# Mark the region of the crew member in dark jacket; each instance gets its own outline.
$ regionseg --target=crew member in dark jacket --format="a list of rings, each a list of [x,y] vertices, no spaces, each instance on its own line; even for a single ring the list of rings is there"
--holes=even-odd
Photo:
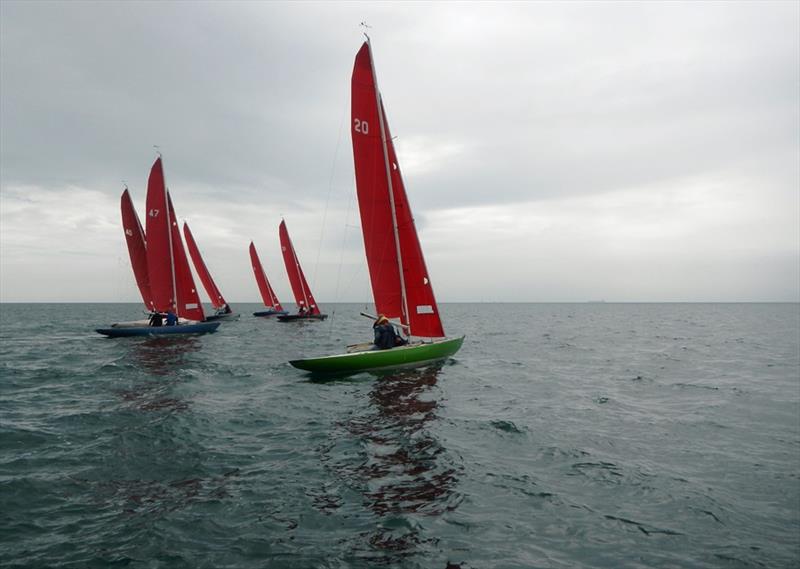
[[[380,315],[373,325],[374,333],[374,344],[379,349],[388,349],[406,343],[396,332],[393,326],[384,315]]]

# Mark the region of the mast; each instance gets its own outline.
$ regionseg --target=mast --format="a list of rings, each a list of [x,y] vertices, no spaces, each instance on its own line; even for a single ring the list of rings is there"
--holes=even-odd
[[[406,323],[408,323],[408,335],[411,336],[410,320],[407,302],[406,290],[398,228],[395,206],[394,193],[391,175],[391,169],[388,151],[381,97],[378,85],[373,56],[371,48],[371,41],[369,35],[364,33],[370,53],[370,62],[373,78],[377,109],[380,126],[381,137],[388,188],[394,240],[398,265],[398,272],[400,280],[401,296],[401,304]]]

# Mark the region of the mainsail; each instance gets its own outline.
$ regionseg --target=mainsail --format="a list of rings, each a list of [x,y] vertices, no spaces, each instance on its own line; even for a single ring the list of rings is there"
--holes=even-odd
[[[408,325],[410,335],[425,337],[444,337],[444,332],[405,190],[375,74],[369,42],[364,42],[356,57],[352,76],[351,127],[357,191],[365,247],[376,311],[391,318],[400,318],[402,323]]]
[[[154,310],[153,298],[150,286],[147,260],[145,234],[132,202],[128,189],[123,190],[121,198],[121,210],[123,227],[132,266],[136,281],[146,307],[150,310]]]
[[[204,321],[204,316],[186,257],[174,212],[165,184],[161,157],[153,165],[148,181],[146,204],[147,214],[146,227],[147,243],[146,256],[154,309],[161,312],[175,310],[178,316],[192,320]]]
[[[154,310],[164,312],[173,308],[173,299],[174,283],[170,242],[170,234],[167,209],[166,191],[161,158],[159,157],[152,166],[148,181],[146,201],[146,234],[149,242],[146,253],[150,284]]]
[[[251,241],[249,248],[250,260],[262,299],[265,306],[271,307],[277,311],[284,311],[268,280],[264,271],[253,242]]]
[[[285,221],[282,221],[279,227],[280,242],[284,260],[293,293],[298,307],[307,309],[308,313],[313,315],[321,313],[314,299],[300,265],[286,227]]]
[[[206,291],[209,296],[212,306],[216,309],[224,308],[227,304],[211,275],[201,255],[188,224],[184,222],[183,230],[188,250],[195,268]]]

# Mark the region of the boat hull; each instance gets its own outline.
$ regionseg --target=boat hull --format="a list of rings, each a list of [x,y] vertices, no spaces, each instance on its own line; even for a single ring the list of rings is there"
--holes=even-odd
[[[288,315],[288,311],[266,310],[264,311],[253,312],[253,316],[262,317],[273,316]]]
[[[141,319],[143,320],[129,321],[119,322],[111,324],[111,327],[117,328],[118,327],[122,327],[126,328],[133,327],[150,327],[150,319]]]
[[[109,337],[157,336],[172,335],[213,333],[220,326],[220,322],[199,322],[201,323],[185,324],[172,326],[146,327],[141,326],[125,327],[116,327],[96,329],[96,332]]]
[[[455,354],[460,348],[464,340],[463,336],[458,338],[437,340],[431,343],[407,345],[385,350],[372,350],[290,361],[289,363],[296,368],[317,374],[339,374],[392,369],[399,368],[410,368],[424,366],[447,358]]]
[[[310,320],[319,320],[321,321],[327,319],[327,314],[314,314],[310,315],[290,314],[278,316],[278,320],[282,322],[288,322]]]
[[[204,322],[226,321],[230,321],[237,320],[241,315],[237,313],[228,313],[226,314],[218,314],[210,315],[205,318]]]

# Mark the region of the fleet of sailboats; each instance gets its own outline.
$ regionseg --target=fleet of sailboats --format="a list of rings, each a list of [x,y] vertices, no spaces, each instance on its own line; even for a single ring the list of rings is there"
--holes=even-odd
[[[97,329],[98,333],[112,337],[154,335],[191,334],[214,332],[220,324],[216,322],[204,322],[205,317],[184,249],[173,205],[165,184],[161,156],[152,166],[148,182],[146,205],[147,216],[144,235],[127,191],[122,195],[122,218],[135,277],[146,306],[156,317],[147,321],[119,323],[108,328]],[[167,322],[174,314],[177,322],[173,325],[150,325],[161,321],[161,314],[167,315]]]
[[[446,337],[415,225],[377,80],[370,38],[366,39],[356,56],[351,78],[351,133],[357,197],[373,300],[379,316],[372,316],[382,327],[393,326],[390,345],[375,346],[378,341],[348,346],[344,353],[290,361],[295,368],[319,374],[334,374],[421,366],[448,358],[460,350],[464,337]],[[165,183],[162,161],[160,155],[152,166],[148,182],[146,204],[146,223],[143,229],[126,186],[120,198],[123,228],[136,283],[151,319],[117,324],[96,331],[109,336],[214,332],[220,323],[210,321],[235,316],[205,264],[189,225],[184,222],[183,235],[196,271],[216,313],[206,317],[191,271],[171,198]],[[328,316],[322,313],[308,285],[284,220],[279,224],[279,240],[286,270],[298,311],[291,315],[282,307],[266,275],[253,242],[249,246],[251,266],[266,310],[254,312],[255,316],[276,316],[282,322],[323,320]],[[171,316],[167,326],[159,325],[163,313]]]

